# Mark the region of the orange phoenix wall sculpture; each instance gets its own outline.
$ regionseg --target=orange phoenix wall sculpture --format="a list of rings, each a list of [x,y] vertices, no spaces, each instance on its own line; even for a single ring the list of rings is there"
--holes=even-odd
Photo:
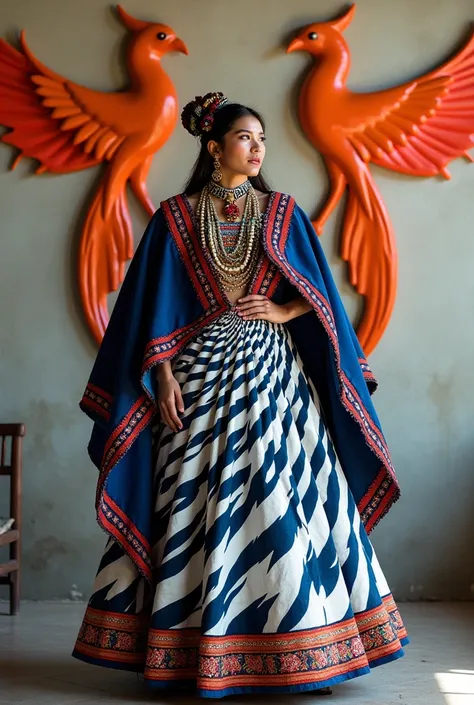
[[[133,19],[119,5],[117,10],[122,23],[131,33],[127,57],[127,64],[131,79],[129,89],[123,92],[109,93],[95,91],[72,82],[48,69],[33,56],[22,32],[20,52],[0,39],[0,124],[12,129],[0,139],[20,149],[12,169],[24,155],[36,159],[40,164],[36,173],[68,173],[105,162],[106,168],[83,225],[78,260],[80,294],[87,322],[96,340],[100,342],[108,322],[107,294],[118,289],[123,279],[125,264],[133,256],[134,242],[126,195],[127,181],[150,217],[156,211],[146,188],[146,180],[153,156],[170,137],[178,117],[177,97],[173,83],[161,66],[162,56],[173,51],[188,53],[185,45],[168,26]]]
[[[474,123],[474,36],[455,57],[436,70],[400,86],[371,94],[354,93],[345,86],[351,62],[349,48],[342,34],[353,19],[355,5],[336,21],[308,25],[288,47],[288,52],[299,50],[306,51],[315,57],[317,64],[306,78],[300,95],[299,114],[302,127],[308,138],[323,156],[330,180],[331,190],[327,201],[313,226],[320,235],[329,216],[348,187],[348,195],[341,242],[341,258],[348,262],[351,285],[365,298],[364,312],[358,331],[359,340],[367,355],[375,348],[387,327],[395,301],[397,281],[397,255],[392,227],[383,201],[369,170],[370,162],[404,174],[427,177],[440,174],[449,179],[446,166],[450,161],[463,155],[473,161],[467,151],[473,145]]]

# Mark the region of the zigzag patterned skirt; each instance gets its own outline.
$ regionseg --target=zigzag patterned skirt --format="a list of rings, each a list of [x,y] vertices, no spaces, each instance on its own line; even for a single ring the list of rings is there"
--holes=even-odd
[[[141,671],[150,686],[177,689],[186,688],[203,697],[218,697],[240,693],[277,693],[313,690],[349,679],[403,655],[406,632],[356,508],[355,503],[322,418],[316,391],[307,377],[286,326],[262,321],[243,321],[232,309],[208,326],[173,362],[174,374],[180,384],[184,400],[183,429],[176,434],[160,423],[155,430],[156,469],[154,495],[157,527],[154,546],[155,580],[151,589],[119,546],[112,540],[107,544],[74,653],[78,658],[101,665]]]

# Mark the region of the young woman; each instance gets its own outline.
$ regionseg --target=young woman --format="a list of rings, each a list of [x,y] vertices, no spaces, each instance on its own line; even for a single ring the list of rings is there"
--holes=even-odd
[[[331,686],[402,656],[406,632],[367,535],[400,494],[388,451],[370,396],[376,384],[345,313],[320,246],[309,220],[290,196],[270,190],[260,172],[265,155],[265,125],[259,114],[216,93],[197,98],[183,110],[183,126],[202,143],[199,157],[184,193],[162,203],[146,230],[123,285],[81,405],[95,423],[88,451],[100,471],[97,495],[98,522],[110,536],[73,655],[99,665],[142,671],[151,687],[187,688],[206,698],[240,693],[329,692]]]

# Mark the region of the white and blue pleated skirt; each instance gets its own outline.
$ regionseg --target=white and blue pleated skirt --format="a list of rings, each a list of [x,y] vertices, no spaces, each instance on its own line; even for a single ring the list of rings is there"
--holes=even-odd
[[[173,372],[180,385],[184,401],[183,428],[177,434],[159,422],[154,433],[156,465],[154,489],[155,521],[154,554],[155,577],[151,588],[116,542],[109,540],[96,579],[93,592],[74,654],[93,663],[143,672],[149,686],[190,691],[209,698],[242,693],[278,693],[308,691],[335,684],[369,672],[372,667],[400,658],[407,639],[404,626],[361,520],[351,492],[323,420],[317,393],[307,375],[286,326],[259,320],[243,320],[232,308],[208,326],[173,361]]]

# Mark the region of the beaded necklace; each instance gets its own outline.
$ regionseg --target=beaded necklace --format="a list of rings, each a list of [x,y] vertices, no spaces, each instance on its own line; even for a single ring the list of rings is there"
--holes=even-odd
[[[238,200],[248,193],[251,188],[251,184],[249,180],[247,180],[242,184],[234,188],[226,188],[212,180],[209,183],[209,189],[211,194],[225,202],[224,211],[227,222],[235,222],[240,217],[240,212],[236,202]]]
[[[202,247],[208,250],[222,283],[224,289],[228,291],[236,291],[247,286],[253,278],[260,254],[260,238],[261,218],[259,201],[253,187],[248,188],[247,196],[237,242],[235,247],[231,252],[226,248],[215,206],[211,196],[214,184],[208,185],[203,188],[196,211],[197,220]]]

